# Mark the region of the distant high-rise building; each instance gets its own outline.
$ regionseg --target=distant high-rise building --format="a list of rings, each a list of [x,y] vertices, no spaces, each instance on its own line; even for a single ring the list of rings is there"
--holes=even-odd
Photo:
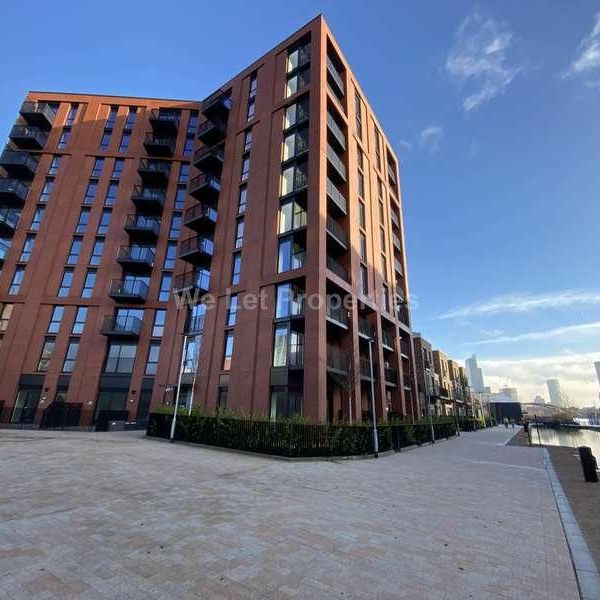
[[[538,394],[534,397],[532,402],[535,404],[545,404],[546,402],[545,398]]]
[[[519,398],[518,397],[518,392],[517,388],[512,387],[514,388],[504,386],[506,387],[501,388],[500,390],[500,394],[511,398],[516,402],[518,402]]]
[[[550,379],[546,381],[548,389],[550,399],[550,403],[556,406],[561,407],[566,407],[565,397],[561,389],[559,379]]]
[[[471,386],[476,393],[483,393],[485,389],[482,370],[478,366],[477,362],[477,358],[474,353],[470,358],[466,359],[465,363],[469,381]]]

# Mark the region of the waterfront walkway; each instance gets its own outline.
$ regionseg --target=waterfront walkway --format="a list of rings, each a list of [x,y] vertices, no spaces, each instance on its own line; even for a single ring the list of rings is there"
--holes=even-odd
[[[17,431],[0,430],[0,598],[145,598],[295,598],[524,599],[578,599],[575,575],[540,449],[504,446],[514,430],[497,429],[462,434],[459,438],[373,460],[322,462],[290,462],[145,439],[138,434]]]

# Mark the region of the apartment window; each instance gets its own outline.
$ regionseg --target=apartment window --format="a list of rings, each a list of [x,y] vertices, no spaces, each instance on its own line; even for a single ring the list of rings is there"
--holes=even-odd
[[[359,275],[360,281],[360,290],[363,295],[368,295],[368,273],[366,265],[360,265]]]
[[[61,156],[57,155],[53,156],[52,160],[47,172],[47,175],[53,177],[57,175],[61,160]]]
[[[87,185],[86,192],[84,198],[84,204],[92,204],[96,196],[98,184],[98,180],[90,180]]]
[[[247,206],[248,192],[246,185],[242,185],[239,190],[238,207],[238,214],[244,214],[246,210]]]
[[[364,198],[365,196],[365,190],[364,175],[359,171],[357,175],[358,194],[360,198]]]
[[[89,265],[96,266],[100,264],[101,259],[104,248],[105,243],[104,238],[96,238],[89,261]]]
[[[380,201],[379,204],[379,218],[380,222],[382,225],[385,224],[385,212],[384,203]]]
[[[285,283],[277,286],[276,297],[276,303],[275,318],[282,318],[296,316],[303,314],[303,292],[295,285],[291,283]]]
[[[158,297],[158,301],[168,301],[170,297],[171,292],[171,288],[172,276],[170,273],[163,273],[162,275]]]
[[[23,245],[20,257],[20,262],[29,262],[31,255],[35,242],[35,234],[27,234],[25,239]]]
[[[101,177],[104,165],[104,163],[105,159],[101,157],[96,157],[94,163],[91,174],[91,177],[97,178]]]
[[[38,206],[37,207],[33,216],[32,221],[30,226],[30,230],[35,231],[39,231],[43,218],[45,211],[45,206]]]
[[[110,144],[111,137],[112,131],[106,131],[105,129],[102,136],[100,145],[100,149],[104,151],[108,149]]]
[[[178,239],[180,235],[181,231],[182,215],[178,213],[174,213],[172,216],[169,232],[169,238]]]
[[[70,373],[74,371],[75,364],[78,352],[79,346],[79,339],[71,339],[69,343],[63,364],[62,371],[66,373]]]
[[[357,164],[360,170],[364,171],[364,154],[360,148],[357,143]]]
[[[155,310],[153,325],[152,330],[152,337],[158,337],[162,338],[164,333],[164,329],[166,317],[166,310],[162,309]]]
[[[116,199],[118,191],[119,181],[110,181],[104,202],[104,206],[114,206]]]
[[[42,372],[46,372],[48,368],[51,357],[55,347],[55,337],[46,337],[44,342],[38,363],[37,367],[37,371]]]
[[[295,366],[299,366],[303,364],[304,335],[301,333],[291,330],[289,323],[279,323],[275,326],[273,350],[273,367]]]
[[[253,119],[255,115],[256,111],[256,102],[254,98],[250,99],[249,99],[248,103],[247,112],[247,121],[249,121]]]
[[[309,43],[304,45],[298,46],[292,49],[288,52],[287,65],[286,70],[288,73],[307,63],[310,59],[310,47]]]
[[[183,209],[185,203],[185,199],[187,191],[186,185],[178,185],[177,188],[174,203],[174,209],[179,210]]]
[[[244,153],[251,151],[253,133],[252,135],[252,129],[250,129],[245,132],[244,137]]]
[[[382,225],[380,228],[380,241],[382,252],[386,253],[386,234],[385,229]]]
[[[2,304],[0,310],[0,331],[4,333],[7,329],[14,306],[13,304]]]
[[[257,92],[257,88],[258,80],[257,75],[258,74],[254,73],[251,75],[249,89],[249,98],[253,98],[256,96]]]
[[[82,244],[82,239],[78,237],[74,237],[72,241],[68,257],[66,263],[69,265],[73,265],[77,264],[81,250]]]
[[[110,128],[114,127],[116,121],[118,110],[118,106],[111,106],[107,119],[106,124],[106,128]]]
[[[58,144],[58,149],[64,149],[67,145],[69,141],[71,133],[71,130],[68,128],[63,128],[63,129],[60,136]]]
[[[125,160],[121,158],[116,158],[114,162],[113,169],[111,176],[111,179],[117,179],[121,178],[125,162]]]
[[[85,278],[84,283],[81,294],[81,298],[91,298],[96,281],[97,275],[97,271],[94,269],[88,269]]]
[[[159,358],[160,348],[160,342],[151,342],[149,347],[149,351],[145,369],[145,375],[156,375]]]
[[[256,111],[256,102],[257,86],[258,82],[256,73],[251,75],[249,89],[249,95],[247,109],[247,120],[249,121],[254,118]]]
[[[376,166],[379,171],[383,170],[382,169],[381,152],[381,135],[378,129],[375,127],[375,146],[376,162]]]
[[[19,294],[21,285],[23,281],[25,270],[25,266],[17,266],[9,289],[9,295],[15,295]]]
[[[130,142],[131,136],[131,132],[125,130],[122,134],[121,140],[119,146],[119,152],[125,152],[128,150]]]
[[[47,332],[51,334],[55,334],[59,332],[61,322],[64,312],[64,306],[57,305],[53,307],[52,313]]]
[[[383,278],[387,283],[388,279],[388,275],[387,260],[386,256],[383,253],[381,256],[381,262],[382,274]]]
[[[166,270],[170,269],[174,269],[175,265],[175,262],[177,254],[177,242],[169,242],[167,245],[164,262],[163,268]]]
[[[75,233],[85,233],[88,225],[90,214],[90,208],[82,208],[80,212],[79,218],[76,226]]]
[[[233,331],[227,331],[225,336],[224,351],[223,359],[222,370],[231,370],[231,365],[233,352],[234,336]]]
[[[362,232],[360,232],[359,241],[359,251],[360,259],[365,262],[367,261],[367,242],[366,235]]]
[[[72,126],[75,120],[77,112],[79,106],[76,102],[70,105],[70,106],[65,123],[65,126],[70,127]]]
[[[88,311],[88,307],[77,307],[76,314],[72,329],[72,334],[80,335],[83,333],[87,316]]]
[[[236,252],[233,254],[232,269],[231,284],[236,285],[240,283],[242,262],[241,252]]]
[[[244,229],[244,221],[243,217],[237,219],[236,228],[235,247],[236,249],[241,248],[243,243]]]
[[[389,290],[388,286],[384,284],[382,290],[383,288],[383,295],[385,311],[389,313],[390,311],[390,305]]]
[[[309,111],[308,104],[308,97],[304,97],[295,103],[287,107],[285,111],[284,122],[284,129],[287,129],[304,121],[308,118]]]
[[[217,406],[219,410],[223,410],[227,408],[228,394],[228,387],[219,387],[218,394],[217,402]]]
[[[110,209],[104,209],[101,214],[101,217],[98,225],[97,232],[98,234],[103,235],[107,234],[111,218],[112,212]]]
[[[364,229],[366,229],[366,209],[365,204],[361,201],[360,200],[358,204],[359,208],[359,225]]]
[[[191,156],[192,152],[193,152],[194,142],[194,136],[187,135],[184,142],[183,155],[186,156]]]
[[[125,131],[126,130],[132,130],[135,124],[136,120],[137,111],[137,107],[129,107],[128,112],[124,126]]]
[[[242,157],[241,180],[242,182],[246,182],[248,180],[250,167],[250,155],[248,154]]]
[[[57,296],[60,297],[67,297],[69,294],[73,279],[73,268],[65,268],[58,291]]]
[[[178,179],[178,183],[182,184],[183,183],[187,183],[189,179],[190,171],[190,167],[189,163],[182,163],[180,166],[179,176]]]
[[[355,93],[355,108],[356,130],[357,136],[362,140],[362,104],[360,96],[357,91]]]
[[[279,212],[279,223],[278,232],[279,234],[284,233],[306,226],[306,213],[303,207],[296,201],[289,201],[281,205]]]
[[[281,180],[281,196],[284,196],[290,193],[300,190],[308,185],[307,164],[308,163],[304,162],[291,165],[283,170]]]
[[[229,303],[227,315],[227,326],[230,327],[235,325],[237,316],[238,300],[238,295],[232,295],[229,299]]]
[[[111,343],[108,349],[104,372],[109,373],[115,373],[128,374],[132,373],[137,349],[137,344]]]
[[[47,203],[49,200],[54,184],[54,178],[46,178],[44,184],[40,193],[39,202],[42,203]]]
[[[310,80],[310,70],[309,66],[307,66],[300,70],[295,71],[293,75],[287,77],[285,94],[286,98],[291,96],[295,94],[304,87],[309,84]]]
[[[283,146],[283,161],[285,161],[295,157],[308,150],[308,128],[301,128],[285,136]]]
[[[300,268],[304,265],[305,259],[305,249],[302,247],[290,237],[281,238],[279,241],[278,258],[278,273],[281,273]]]
[[[188,135],[195,136],[198,124],[198,113],[195,111],[191,111],[190,114],[187,128],[186,132]]]

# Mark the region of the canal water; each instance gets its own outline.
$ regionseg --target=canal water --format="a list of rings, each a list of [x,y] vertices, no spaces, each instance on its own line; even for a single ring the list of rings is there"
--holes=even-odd
[[[541,428],[531,427],[532,443],[535,445],[541,442],[542,445],[557,446],[563,446],[576,448],[580,446],[589,446],[592,450],[592,452],[600,465],[600,431],[586,430],[582,429],[578,430],[557,430],[549,428]]]

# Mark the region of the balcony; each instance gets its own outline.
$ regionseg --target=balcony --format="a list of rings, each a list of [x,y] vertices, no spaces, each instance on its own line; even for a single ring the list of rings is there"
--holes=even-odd
[[[167,134],[175,136],[179,127],[180,117],[180,111],[176,110],[162,109],[153,109],[150,114],[149,121],[154,131],[155,132],[161,134]]]
[[[389,331],[384,329],[382,332],[382,347],[387,350],[391,352],[395,352],[395,335]]]
[[[360,317],[359,315],[358,322],[358,332],[360,336],[366,339],[375,339],[376,332],[375,330],[375,326],[370,323],[365,317]]]
[[[332,135],[332,139],[336,142],[338,146],[340,151],[346,151],[346,137],[338,124],[333,116],[328,111],[327,116],[327,124],[328,128]]]
[[[212,229],[216,225],[218,214],[216,209],[208,205],[201,203],[199,203],[185,210],[183,221],[184,225],[198,232],[208,229]]]
[[[361,379],[369,380],[375,380],[377,377],[376,369],[376,365],[373,365],[373,375],[371,375],[371,361],[366,357],[360,356],[360,369]]]
[[[196,270],[176,276],[173,281],[173,289],[175,293],[182,294],[186,293],[194,295],[196,291],[202,294],[208,293],[210,286],[210,271],[206,270]]]
[[[101,333],[106,336],[112,337],[135,338],[139,337],[141,329],[142,321],[138,317],[130,316],[116,316],[106,315],[101,328]]]
[[[157,188],[141,186],[138,185],[134,187],[131,199],[135,205],[141,212],[159,213],[163,211],[165,200],[165,190],[162,188]]]
[[[345,86],[342,78],[336,67],[331,59],[327,56],[327,67],[328,81],[332,87],[339,99],[343,98],[345,91]]]
[[[9,137],[13,144],[20,149],[27,150],[42,150],[47,142],[48,134],[38,127],[31,126],[14,125],[10,132]]]
[[[9,206],[22,206],[25,202],[30,188],[22,182],[16,179],[12,179],[0,178],[0,203]]]
[[[401,339],[400,347],[400,351],[403,358],[409,359],[410,357],[410,345],[408,341],[403,339]]]
[[[159,217],[140,214],[131,214],[127,216],[124,228],[133,240],[140,241],[156,242],[158,238],[160,229],[161,222]]]
[[[39,127],[45,129],[51,129],[55,116],[55,112],[47,103],[29,102],[24,102],[21,107],[20,114],[29,125]]]
[[[204,100],[202,102],[202,107],[201,109],[203,114],[208,117],[216,116],[222,119],[226,119],[232,106],[232,101],[230,92],[219,89]]]
[[[20,151],[4,150],[0,156],[0,165],[6,172],[8,177],[20,179],[22,178],[31,179],[34,177],[38,164],[38,159],[27,151]]]
[[[154,133],[150,132],[146,134],[144,141],[144,147],[149,155],[165,157],[169,157],[173,155],[175,148],[175,138],[171,137],[159,136]]]
[[[225,139],[227,127],[225,123],[219,119],[215,118],[211,118],[201,123],[198,129],[197,136],[200,141],[206,145],[211,146]]]
[[[398,384],[398,375],[396,370],[392,368],[386,367],[384,369],[384,380],[386,385],[389,386],[396,387]]]
[[[331,345],[327,345],[327,356],[326,358],[327,370],[336,373],[336,374],[347,375],[349,370],[348,363],[348,357],[339,347]]]
[[[347,330],[349,326],[348,310],[343,306],[332,305],[329,298],[327,298],[326,307],[326,316],[328,322],[341,328]]]
[[[349,274],[346,268],[341,264],[333,257],[327,254],[326,261],[326,265],[329,270],[340,278],[349,283]]]
[[[214,250],[214,244],[211,238],[200,236],[194,236],[179,243],[179,258],[193,264],[205,263],[209,263],[212,258]]]
[[[108,296],[119,302],[138,303],[142,303],[146,300],[148,293],[148,286],[145,282],[138,280],[117,279],[111,281]]]
[[[344,252],[348,250],[348,235],[341,225],[335,221],[332,217],[328,215],[326,222],[326,230],[331,240],[333,240],[340,251]]]
[[[402,251],[402,245],[400,240],[396,234],[392,234],[392,239],[394,247],[399,251]]]
[[[394,266],[395,270],[399,275],[403,275],[403,271],[402,264],[400,260],[396,258],[394,258]]]
[[[188,318],[184,327],[184,333],[187,335],[197,335],[202,333],[204,329],[205,315],[199,315],[197,316]]]
[[[7,256],[10,249],[10,243],[5,240],[1,239],[0,240],[0,264],[3,264],[6,259]]]
[[[206,174],[201,174],[190,180],[188,187],[188,193],[199,200],[206,201],[210,203],[216,203],[221,187],[221,179],[215,176]]]
[[[168,183],[170,173],[171,163],[163,160],[141,159],[138,169],[138,172],[144,182],[150,185],[166,187]]]
[[[344,215],[347,215],[347,200],[330,179],[327,179],[327,186],[326,188],[327,196],[331,201],[331,203],[336,210]]]
[[[393,208],[390,212],[391,218],[391,220],[394,226],[398,228],[400,227],[400,222],[399,217],[395,210]]]
[[[194,152],[193,164],[196,168],[204,172],[219,175],[222,170],[224,159],[224,151],[222,147],[216,146],[205,146]]]
[[[439,398],[442,400],[450,400],[450,397],[448,389],[444,387],[439,387]]]
[[[13,235],[17,227],[19,220],[19,212],[9,208],[4,208],[0,210],[0,235],[11,236]]]
[[[391,165],[388,164],[388,176],[390,183],[394,186],[396,185],[397,181],[397,180],[395,172],[395,167]]]
[[[140,272],[148,272],[152,270],[154,264],[155,252],[155,246],[121,246],[117,256],[117,261],[124,267],[133,271]]]
[[[341,159],[332,147],[332,146],[328,144],[327,149],[327,158],[330,164],[333,168],[333,172],[341,183],[346,181],[346,168]]]

